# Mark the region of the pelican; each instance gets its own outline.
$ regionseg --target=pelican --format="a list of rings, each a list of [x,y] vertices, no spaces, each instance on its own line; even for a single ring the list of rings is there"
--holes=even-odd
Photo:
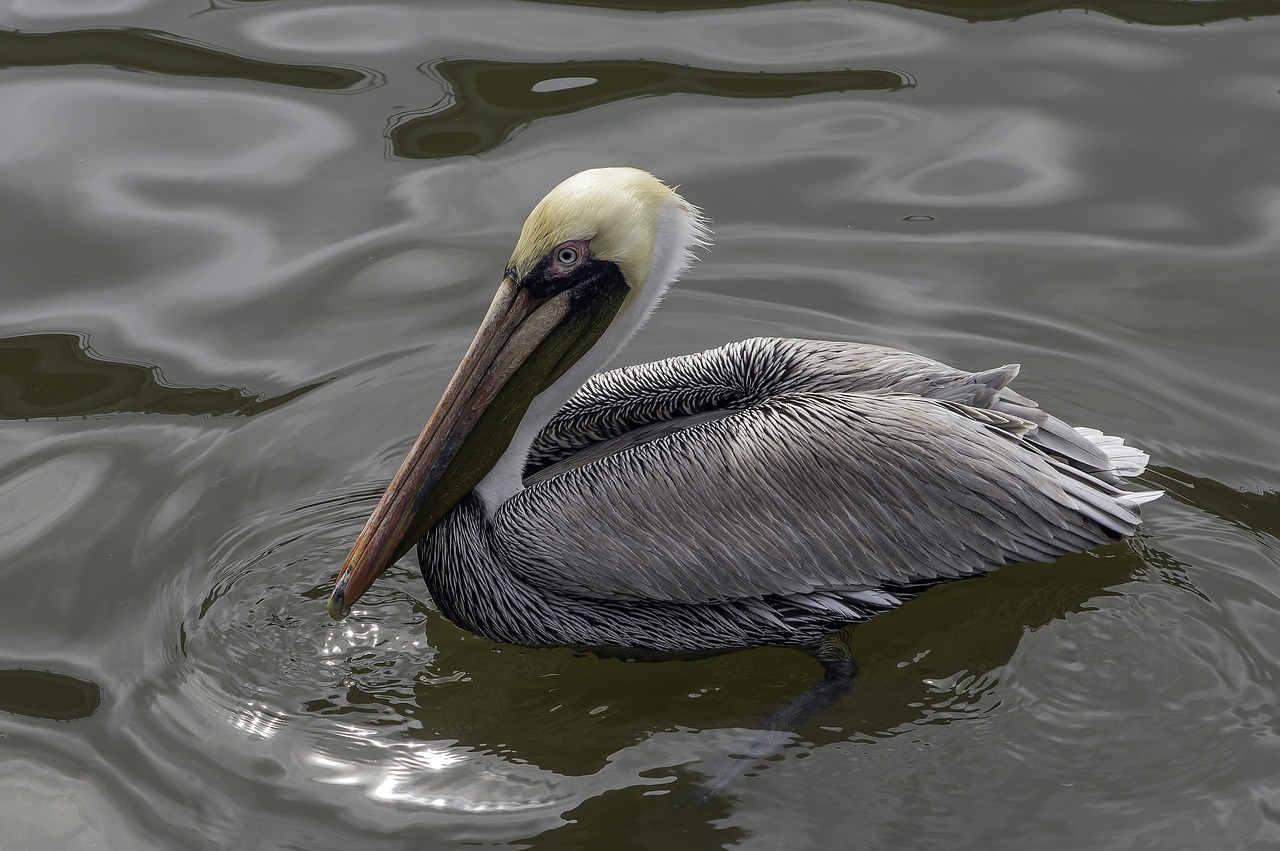
[[[631,167],[582,171],[556,186],[530,213],[484,321],[431,417],[347,556],[328,602],[330,615],[340,620],[380,574],[415,545],[429,594],[446,617],[475,634],[512,644],[691,654],[784,644],[813,652],[827,672],[800,715],[828,704],[851,685],[857,666],[827,638],[841,628],[897,607],[930,586],[1021,562],[1045,562],[1135,533],[1142,505],[1162,492],[1123,490],[1120,479],[1142,473],[1148,455],[1096,430],[1070,427],[1009,387],[1017,365],[970,373],[903,351],[849,342],[759,338],[650,363],[599,373],[643,322],[709,236],[701,212],[653,176]],[[771,722],[775,729],[794,723],[798,714],[784,712]]]

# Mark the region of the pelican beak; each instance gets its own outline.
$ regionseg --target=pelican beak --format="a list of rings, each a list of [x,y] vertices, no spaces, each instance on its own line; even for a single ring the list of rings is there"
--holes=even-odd
[[[594,344],[622,304],[627,288],[620,274],[595,275],[581,287],[567,288],[542,298],[507,274],[472,343],[429,420],[347,556],[328,601],[329,615],[339,621],[382,573],[409,550],[491,470],[506,449],[533,397],[555,381]]]

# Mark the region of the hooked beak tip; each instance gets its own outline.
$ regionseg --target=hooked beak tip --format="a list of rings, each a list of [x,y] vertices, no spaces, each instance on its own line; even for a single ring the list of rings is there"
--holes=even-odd
[[[350,608],[344,605],[345,601],[345,582],[340,582],[334,589],[328,600],[327,609],[330,616],[334,621],[342,621],[349,614]]]

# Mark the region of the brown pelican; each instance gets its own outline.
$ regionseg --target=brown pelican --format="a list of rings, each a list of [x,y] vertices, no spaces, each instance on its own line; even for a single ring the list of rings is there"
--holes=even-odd
[[[760,338],[704,352],[596,374],[645,320],[707,235],[700,212],[652,175],[629,167],[586,170],[555,187],[531,212],[485,319],[433,414],[345,560],[328,608],[339,619],[385,569],[416,544],[422,573],[434,601],[446,617],[481,636],[518,644],[697,653],[776,643],[814,650],[827,670],[825,705],[850,684],[857,666],[822,643],[835,630],[897,606],[932,584],[977,575],[1015,562],[1044,561],[1130,535],[1141,520],[1139,506],[1161,492],[1122,490],[1118,477],[1140,474],[1148,456],[1093,429],[1073,429],[1010,388],[1017,365],[969,373],[910,353],[856,343]],[[795,713],[773,718],[775,728],[793,724]]]

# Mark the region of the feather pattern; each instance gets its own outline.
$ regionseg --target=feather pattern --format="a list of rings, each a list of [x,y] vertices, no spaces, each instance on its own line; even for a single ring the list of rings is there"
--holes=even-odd
[[[418,545],[424,578],[445,615],[478,633],[515,643],[629,647],[659,650],[708,650],[764,644],[803,644],[901,603],[933,584],[983,573],[1014,562],[1043,561],[1132,534],[1140,520],[1139,505],[1159,492],[1125,492],[1116,478],[1141,473],[1147,456],[1095,430],[1071,428],[1007,386],[1018,374],[1016,365],[972,373],[897,350],[853,343],[757,338],[705,352],[597,374],[564,404],[534,439],[525,464],[525,487],[499,505],[487,505],[477,492],[466,497]]]

